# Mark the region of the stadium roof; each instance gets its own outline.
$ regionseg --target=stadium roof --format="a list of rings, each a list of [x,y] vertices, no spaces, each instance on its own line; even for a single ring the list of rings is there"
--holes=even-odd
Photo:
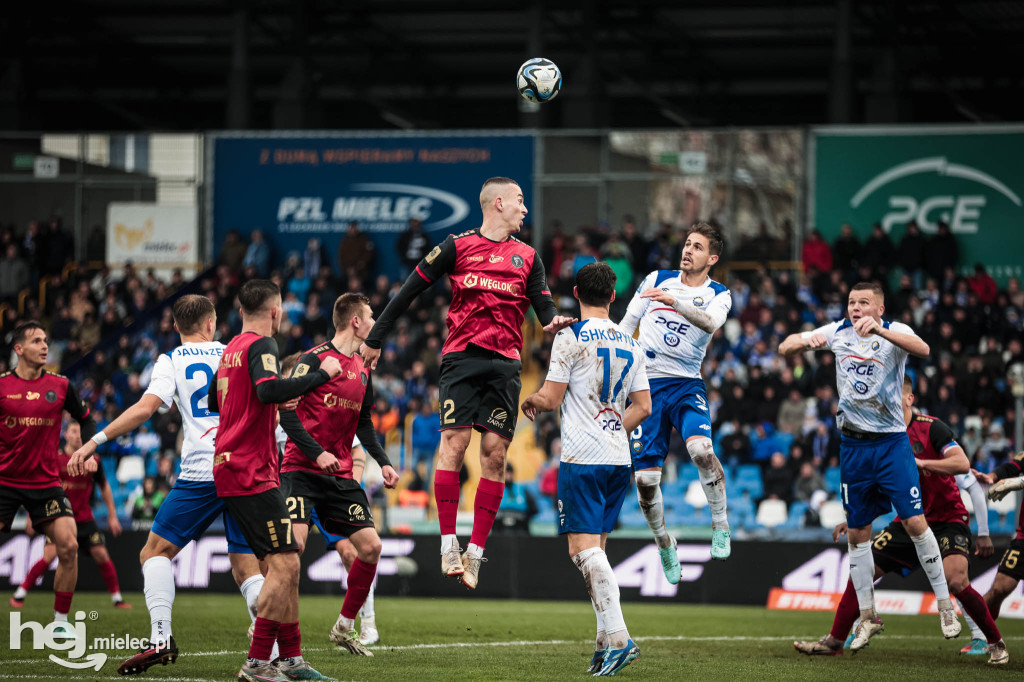
[[[736,0],[548,0],[538,1],[380,0],[353,2],[314,0],[80,0],[73,3],[23,3],[0,19],[0,129],[195,129],[237,127],[270,128],[500,128],[541,124],[552,127],[661,127],[683,125],[788,125],[812,123],[994,121],[1020,116],[1011,93],[1024,85],[1024,3],[991,1],[793,0],[784,4]],[[539,114],[521,113],[513,84],[516,67],[530,56],[546,56],[561,65],[565,82],[562,95]]]

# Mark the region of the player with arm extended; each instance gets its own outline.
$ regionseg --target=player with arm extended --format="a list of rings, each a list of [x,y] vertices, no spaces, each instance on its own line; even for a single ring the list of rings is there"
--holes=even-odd
[[[1015,536],[1001,558],[995,580],[984,597],[994,618],[998,618],[1002,603],[1014,590],[1020,581],[1024,579],[1024,502],[1022,502],[1021,509],[1018,513],[1018,525]],[[984,474],[972,469],[972,472],[980,482],[991,486],[988,491],[989,498],[996,502],[1012,492],[1024,489],[1024,451],[1020,451],[1008,461],[997,466],[991,474]]]
[[[971,614],[984,633],[990,664],[1003,666],[1010,660],[1000,633],[982,596],[971,586],[968,575],[968,560],[972,544],[967,511],[961,499],[955,478],[970,471],[968,459],[947,425],[932,417],[913,413],[914,396],[910,379],[904,377],[902,393],[902,404],[907,432],[921,478],[921,490],[925,518],[939,541],[944,575],[950,590],[958,599],[965,614]],[[875,569],[873,579],[877,579],[890,572],[901,572],[905,577],[920,566],[914,543],[898,517],[875,537],[872,546]],[[817,642],[805,641],[794,642],[795,650],[807,655],[836,655],[842,653],[845,639],[848,647],[853,643],[847,637],[858,615],[858,599],[851,580],[847,586],[838,607],[831,632]],[[847,532],[847,523],[840,523],[832,534],[835,540]]]
[[[301,356],[293,372],[295,378],[318,370],[326,360],[333,359],[341,363],[342,373],[303,396],[295,410],[281,413],[281,424],[289,438],[281,468],[282,488],[286,496],[296,542],[300,553],[304,550],[313,510],[328,533],[349,538],[357,553],[348,577],[348,587],[340,614],[329,635],[331,641],[355,655],[372,656],[362,645],[354,628],[354,621],[366,598],[375,577],[381,547],[365,492],[352,475],[353,463],[351,452],[354,437],[358,435],[369,453],[381,467],[385,485],[393,489],[399,478],[376,436],[371,417],[374,401],[370,371],[356,351],[374,325],[368,298],[349,292],[336,299],[333,312],[335,337]]]
[[[548,287],[544,267],[535,249],[511,236],[520,230],[527,212],[521,187],[510,178],[498,177],[486,180],[479,196],[484,219],[481,227],[447,238],[427,254],[387,306],[360,350],[366,366],[375,367],[384,338],[413,300],[441,277],[448,274],[453,296],[447,319],[449,334],[443,346],[439,385],[441,441],[434,487],[441,536],[442,574],[460,579],[471,590],[477,586],[484,547],[503,495],[506,451],[515,431],[521,385],[522,326],[528,306],[532,305],[545,331],[553,334],[576,320],[558,315]],[[480,454],[482,473],[475,500],[472,535],[466,552],[462,554],[455,531],[460,492],[459,475],[473,429],[481,431]]]
[[[209,391],[209,409],[220,414],[213,464],[213,474],[217,492],[259,561],[266,560],[267,573],[258,597],[257,614],[248,657],[237,678],[243,680],[278,679],[281,674],[294,679],[326,679],[302,659],[298,615],[299,556],[288,508],[280,487],[279,460],[275,439],[278,405],[315,389],[340,373],[341,368],[336,358],[325,358],[318,369],[282,379],[278,374],[278,349],[272,335],[278,333],[283,312],[279,287],[267,280],[252,280],[244,284],[238,292],[243,324],[241,333],[226,346]],[[281,650],[278,667],[271,664],[272,645],[276,639]]]
[[[673,425],[685,442],[687,450],[699,473],[699,478],[712,514],[712,559],[725,560],[731,555],[731,538],[727,515],[727,502],[723,467],[714,452],[706,389],[701,372],[703,361],[714,332],[724,324],[732,304],[729,288],[710,279],[709,271],[719,260],[724,245],[719,231],[705,223],[697,223],[691,227],[684,243],[679,270],[661,270],[650,273],[639,287],[620,324],[631,335],[639,324],[639,340],[647,358],[647,371],[650,382],[653,412],[632,435],[631,447],[640,506],[654,535],[667,580],[674,585],[680,580],[680,566],[673,539],[665,529],[664,506],[660,485],[663,462],[667,454]]]
[[[65,469],[72,453],[82,446],[81,427],[77,422],[70,422],[65,429],[65,446],[59,456],[62,485],[74,511],[79,547],[88,549],[99,570],[110,595],[115,608],[132,608],[123,599],[120,591],[116,569],[106,548],[104,535],[96,523],[92,508],[93,489],[99,488],[108,513],[108,528],[115,538],[123,532],[117,514],[110,485],[101,466],[94,472],[87,472],[80,476],[70,476]],[[25,597],[38,578],[44,574],[56,556],[56,545],[47,537],[42,557],[30,569],[25,579],[16,591],[11,601],[11,607],[21,608]]]
[[[220,420],[217,413],[208,408],[209,386],[217,371],[225,345],[213,340],[217,324],[215,307],[206,296],[184,295],[171,307],[175,330],[181,335],[181,345],[157,359],[148,388],[143,396],[73,454],[68,469],[74,473],[97,461],[94,457],[97,446],[135,430],[146,422],[161,408],[176,405],[181,416],[184,435],[181,456],[181,473],[159,509],[140,555],[146,601],[151,620],[151,637],[139,652],[123,662],[118,669],[120,674],[141,674],[154,665],[175,661],[179,652],[172,630],[172,609],[175,596],[174,570],[171,562],[186,545],[202,536],[215,519],[223,518],[233,576],[246,601],[251,618],[255,619],[257,599],[264,580],[258,563],[234,519],[225,513],[225,502],[218,497],[212,471],[215,438]]]
[[[83,437],[91,437],[96,430],[89,409],[66,377],[45,371],[48,354],[47,336],[43,328],[37,321],[25,321],[15,327],[12,337],[13,349],[19,362],[14,370],[0,374],[0,420],[5,425],[0,431],[0,532],[10,532],[14,518],[20,507],[24,506],[35,529],[41,532],[56,545],[58,564],[54,580],[54,621],[66,623],[77,580],[78,541],[73,509],[61,484],[60,461],[58,455],[63,412],[67,411],[80,426]]]
[[[836,421],[842,435],[840,444],[841,494],[849,525],[850,577],[857,595],[861,616],[851,647],[855,651],[867,645],[869,639],[884,627],[875,609],[873,584],[874,564],[871,548],[871,525],[874,519],[894,507],[909,535],[938,602],[941,630],[946,639],[958,636],[962,628],[949,597],[949,590],[940,563],[940,548],[922,510],[919,476],[903,416],[901,390],[908,355],[927,357],[931,349],[907,324],[883,321],[884,293],[877,283],[860,282],[849,291],[848,318],[811,331],[789,335],[779,346],[779,353],[789,355],[828,347],[836,356],[839,403]]]
[[[638,657],[640,651],[630,637],[620,607],[617,580],[605,552],[607,538],[616,521],[629,485],[631,464],[628,433],[651,413],[651,401],[642,349],[627,332],[609,319],[609,305],[614,299],[615,274],[605,262],[585,265],[577,274],[574,294],[580,302],[582,320],[555,335],[548,374],[542,388],[522,403],[523,413],[532,421],[537,412],[561,408],[562,451],[558,480],[559,533],[568,535],[569,555],[584,577],[597,618],[595,649],[588,672],[598,675],[614,675]]]

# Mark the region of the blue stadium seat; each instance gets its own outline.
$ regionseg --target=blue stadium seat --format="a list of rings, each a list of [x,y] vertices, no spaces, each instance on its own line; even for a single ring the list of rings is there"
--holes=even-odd
[[[801,501],[794,501],[789,508],[787,521],[782,526],[783,529],[800,528],[803,522],[804,515],[808,508],[808,503]]]
[[[647,521],[642,512],[638,509],[634,509],[628,511],[624,510],[620,512],[619,521],[624,527],[635,528],[644,528],[648,527]]]
[[[760,498],[763,494],[763,483],[760,468],[756,465],[743,465],[738,468],[734,487],[738,493],[747,492],[751,498]]]
[[[887,526],[894,520],[897,515],[895,511],[891,511],[875,519],[872,524],[873,529],[877,531],[884,529]]]
[[[830,467],[825,472],[824,480],[825,480],[826,491],[839,495],[841,484],[840,467]]]
[[[682,481],[682,487],[684,491],[688,486],[690,482],[699,480],[699,472],[697,466],[690,462],[680,465],[678,469],[677,483]]]

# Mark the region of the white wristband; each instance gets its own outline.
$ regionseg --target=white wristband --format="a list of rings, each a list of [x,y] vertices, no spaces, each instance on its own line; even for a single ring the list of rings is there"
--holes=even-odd
[[[92,442],[96,443],[97,446],[102,445],[108,441],[108,438],[104,431],[100,430],[91,438]]]
[[[815,333],[811,331],[806,331],[801,333],[801,339],[804,341],[809,341]]]

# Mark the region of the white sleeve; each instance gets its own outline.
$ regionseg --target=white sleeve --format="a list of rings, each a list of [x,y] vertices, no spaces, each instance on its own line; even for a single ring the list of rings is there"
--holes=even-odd
[[[630,386],[627,392],[627,395],[637,392],[650,389],[649,382],[646,373],[646,358],[638,344],[634,344],[635,352],[636,364]]]
[[[619,324],[627,334],[631,335],[635,332],[641,318],[648,308],[652,300],[643,298],[639,295],[646,289],[653,287],[655,281],[656,273],[652,272],[645,277],[631,300],[623,317]]]
[[[731,293],[727,290],[716,295],[709,304],[706,310],[707,314],[711,317],[716,330],[723,326],[731,309],[732,303]]]
[[[917,336],[916,332],[909,326],[903,323],[899,322],[891,322],[888,328],[892,331],[899,333],[907,334]]]
[[[987,504],[985,492],[982,486],[971,473],[956,475],[957,485],[962,489],[968,492],[971,498],[978,529],[978,536],[990,536],[988,521],[988,517]]]
[[[157,360],[150,379],[149,385],[144,394],[149,395],[155,395],[161,399],[165,408],[171,408],[176,390],[173,361],[166,355],[161,355]]]
[[[819,334],[819,333],[825,336],[827,343],[830,347],[839,328],[843,323],[843,320],[839,320],[828,324],[809,332],[804,332],[805,338],[809,338],[810,335]]]
[[[561,383],[569,383],[571,372],[577,358],[577,353],[573,352],[577,344],[575,333],[570,327],[559,331],[556,335],[552,347],[548,373],[546,380]]]
[[[361,441],[360,440],[357,435],[355,435],[353,441],[352,448],[362,447]]]

